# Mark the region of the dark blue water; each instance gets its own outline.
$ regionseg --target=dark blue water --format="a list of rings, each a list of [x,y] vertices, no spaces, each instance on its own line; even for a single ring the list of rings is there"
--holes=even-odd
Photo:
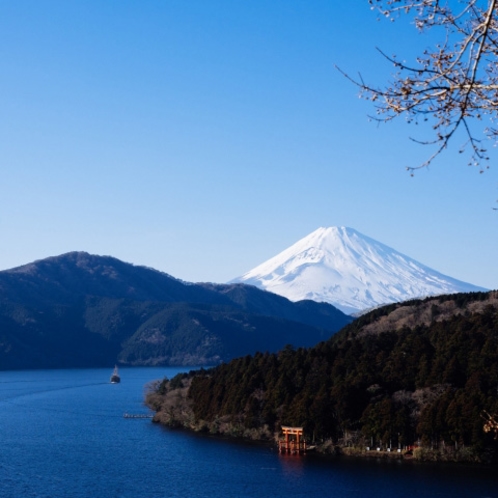
[[[112,370],[82,370],[0,372],[0,497],[97,497],[186,497],[335,497],[339,498],[376,497],[498,497],[498,473],[493,470],[473,467],[419,465],[407,463],[336,459],[326,460],[308,455],[304,457],[281,457],[268,446],[244,444],[162,428],[145,419],[125,419],[123,413],[147,413],[143,403],[144,385],[151,380],[174,375],[180,369],[162,368],[121,369],[122,384],[114,385],[107,383]]]

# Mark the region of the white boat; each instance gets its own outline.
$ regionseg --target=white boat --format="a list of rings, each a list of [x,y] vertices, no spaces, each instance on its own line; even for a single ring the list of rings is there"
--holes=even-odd
[[[120,383],[120,377],[118,372],[118,368],[119,367],[115,366],[113,373],[111,376],[110,381],[113,384]]]

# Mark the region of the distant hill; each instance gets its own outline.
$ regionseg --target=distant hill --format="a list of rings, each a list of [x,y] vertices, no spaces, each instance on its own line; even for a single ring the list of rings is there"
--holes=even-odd
[[[286,297],[293,301],[308,299],[331,304],[348,314],[357,314],[382,305],[435,295],[463,292],[474,292],[487,290],[442,274],[351,228],[345,227],[330,227],[318,229],[267,261],[232,281],[250,284]]]
[[[157,411],[155,420],[168,425],[181,425],[196,430],[208,430],[212,433],[270,439],[281,425],[302,426],[309,441],[324,448],[363,453],[367,446],[387,450],[416,445],[421,447],[413,454],[419,459],[485,461],[498,458],[498,441],[483,429],[486,412],[498,417],[498,291],[485,293],[462,293],[392,304],[363,315],[328,340],[308,349],[286,348],[276,354],[261,354],[237,359],[209,370],[183,374],[160,383],[148,397],[148,404]]]
[[[228,286],[187,283],[153,269],[129,264],[108,256],[95,256],[80,251],[34,262],[11,270],[0,272],[0,369],[81,367],[106,366],[116,363],[131,365],[210,365],[258,351],[275,351],[287,344],[310,346],[334,333],[352,320],[332,306],[313,303],[293,303],[279,296],[240,284]]]

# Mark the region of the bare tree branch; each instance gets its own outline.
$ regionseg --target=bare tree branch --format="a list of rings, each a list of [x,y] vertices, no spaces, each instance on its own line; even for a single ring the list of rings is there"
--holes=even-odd
[[[387,122],[401,115],[405,116],[408,123],[423,121],[431,123],[434,136],[431,140],[413,140],[418,143],[435,146],[435,152],[421,165],[406,168],[411,172],[427,166],[448,147],[457,130],[461,130],[467,139],[459,152],[470,151],[469,165],[479,166],[481,173],[488,165],[487,148],[482,146],[482,140],[477,138],[475,129],[481,127],[482,138],[497,144],[498,132],[496,125],[498,104],[498,0],[369,0],[369,4],[383,16],[392,20],[402,15],[411,15],[417,29],[422,32],[432,29],[441,29],[444,34],[440,43],[430,50],[426,50],[410,65],[399,61],[396,56],[390,57],[380,50],[384,58],[395,66],[396,72],[391,83],[384,87],[375,87],[365,83],[361,76],[357,80],[340,70],[342,74],[360,88],[360,96],[375,103],[377,121]],[[490,125],[486,126],[482,120],[488,121]]]

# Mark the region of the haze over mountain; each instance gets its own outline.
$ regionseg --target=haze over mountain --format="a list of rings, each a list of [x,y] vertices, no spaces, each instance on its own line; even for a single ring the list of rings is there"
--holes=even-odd
[[[444,275],[385,245],[350,228],[344,227],[321,227],[282,252],[232,281],[253,285],[296,301],[307,299],[329,303],[346,313],[352,314],[376,307],[380,305],[429,296],[462,292],[486,291],[486,289]]]
[[[129,264],[108,256],[95,256],[80,251],[38,261],[13,269],[0,272],[0,369],[112,366],[116,363],[127,365],[210,365],[260,351],[275,351],[290,343],[296,346],[311,346],[327,338],[352,320],[329,304],[308,301],[294,303],[285,298],[253,287],[240,284],[220,285],[187,283],[153,269]]]

